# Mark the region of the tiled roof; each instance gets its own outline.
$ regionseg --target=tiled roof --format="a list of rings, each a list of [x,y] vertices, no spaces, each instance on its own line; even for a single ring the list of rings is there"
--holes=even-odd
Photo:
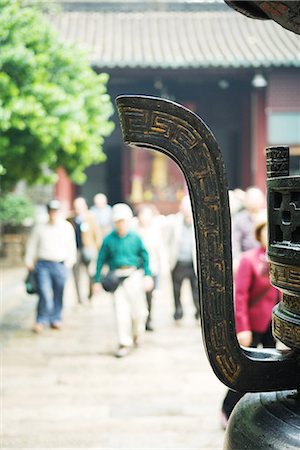
[[[144,13],[92,12],[64,12],[50,15],[49,19],[64,40],[79,43],[88,50],[92,65],[110,69],[115,68],[217,68],[282,67],[300,67],[300,37],[273,22],[249,19],[234,11],[196,12],[172,12],[148,11]]]

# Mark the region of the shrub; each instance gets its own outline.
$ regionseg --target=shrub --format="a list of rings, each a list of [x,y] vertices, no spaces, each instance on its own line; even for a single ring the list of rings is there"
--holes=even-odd
[[[25,225],[32,221],[34,216],[34,207],[32,202],[25,196],[19,195],[12,193],[8,193],[8,194],[0,196],[0,224],[5,225],[16,226]]]

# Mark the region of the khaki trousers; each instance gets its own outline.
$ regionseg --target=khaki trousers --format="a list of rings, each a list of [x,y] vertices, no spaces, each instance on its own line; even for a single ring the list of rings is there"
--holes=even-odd
[[[132,346],[135,338],[141,340],[145,331],[145,325],[148,313],[145,290],[144,289],[143,280],[144,274],[142,270],[135,270],[129,277],[124,280],[113,294],[114,300],[116,320],[119,345]]]

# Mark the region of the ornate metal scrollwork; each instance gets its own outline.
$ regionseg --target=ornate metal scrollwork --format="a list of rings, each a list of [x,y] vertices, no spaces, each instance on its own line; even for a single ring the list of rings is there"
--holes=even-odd
[[[270,350],[241,349],[236,338],[233,309],[231,239],[231,228],[226,175],[221,153],[213,134],[200,118],[185,108],[175,103],[157,98],[138,96],[122,96],[117,98],[117,103],[124,140],[127,144],[159,151],[171,157],[181,169],[186,179],[191,198],[196,236],[199,291],[202,331],[207,354],[212,367],[219,379],[230,388],[243,392],[271,391],[275,390],[294,389],[299,383],[299,357],[292,351],[282,352]]]

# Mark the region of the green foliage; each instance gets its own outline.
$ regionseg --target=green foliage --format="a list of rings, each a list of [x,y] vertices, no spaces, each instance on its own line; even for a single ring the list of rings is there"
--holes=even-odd
[[[106,160],[102,148],[104,137],[109,135],[113,129],[113,124],[109,119],[113,112],[113,108],[107,90],[108,75],[104,74],[97,75],[90,67],[86,55],[76,47],[61,42],[41,13],[37,9],[27,6],[19,0],[0,0],[0,165],[1,187],[4,191],[9,189],[22,179],[26,180],[29,184],[54,182],[53,174],[56,168],[63,166],[74,182],[81,183],[85,180],[84,169],[92,164]]]
[[[4,225],[14,225],[12,226],[23,225],[28,219],[32,219],[34,214],[34,208],[32,202],[26,197],[10,193],[0,197],[0,223]]]

